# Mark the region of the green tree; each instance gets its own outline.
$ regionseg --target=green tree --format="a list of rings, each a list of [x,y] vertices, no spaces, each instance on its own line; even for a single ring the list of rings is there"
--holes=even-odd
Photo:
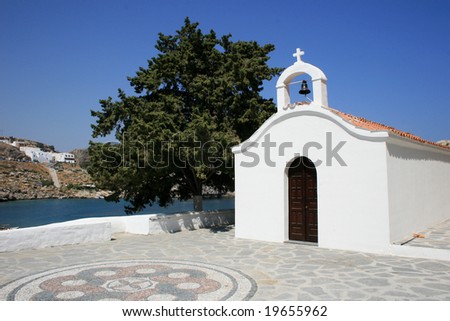
[[[271,44],[261,46],[255,41],[231,41],[231,34],[218,38],[213,30],[205,35],[199,28],[197,23],[191,23],[187,17],[184,24],[174,35],[159,34],[156,46],[159,54],[149,60],[147,68],[140,68],[135,77],[128,77],[130,83],[137,95],[128,95],[119,88],[117,102],[110,98],[100,101],[101,111],[91,111],[97,122],[92,125],[94,138],[114,133],[119,143],[90,143],[89,151],[90,159],[89,171],[98,187],[114,192],[108,199],[116,201],[122,198],[130,202],[126,209],[128,213],[135,212],[157,201],[161,205],[168,205],[175,197],[183,200],[195,197],[194,210],[201,210],[201,194],[204,186],[214,187],[222,192],[234,189],[232,153],[230,147],[248,138],[276,109],[272,100],[261,97],[263,82],[280,73],[281,69],[268,67],[269,53],[275,49]]]

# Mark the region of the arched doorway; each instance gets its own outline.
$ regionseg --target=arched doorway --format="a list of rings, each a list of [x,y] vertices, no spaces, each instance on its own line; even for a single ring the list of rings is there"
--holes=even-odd
[[[290,166],[288,172],[288,190],[289,212],[289,240],[312,242],[318,242],[318,225],[317,202],[317,178],[316,169],[312,161],[305,157],[299,157],[294,160]]]

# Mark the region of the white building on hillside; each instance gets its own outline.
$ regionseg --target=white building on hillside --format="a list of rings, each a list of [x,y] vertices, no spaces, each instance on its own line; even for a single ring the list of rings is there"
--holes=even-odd
[[[69,153],[65,153],[43,152],[40,148],[36,147],[20,147],[20,150],[24,152],[28,156],[30,157],[32,161],[42,163],[58,162],[67,163],[75,163],[75,158],[74,154]]]
[[[52,153],[54,157],[54,161],[56,162],[73,163],[71,164],[75,163],[75,158],[74,154],[68,153]]]
[[[333,109],[329,107],[325,74],[318,68],[301,60],[303,52],[296,50],[297,61],[281,74],[277,83],[277,111],[248,140],[232,148],[235,155],[235,205],[236,237],[276,242],[295,241],[316,243],[321,247],[382,253],[388,253],[398,248],[395,244],[427,228],[450,218],[450,148],[427,141],[411,134]],[[297,76],[311,76],[312,102],[291,103],[290,85]],[[303,85],[303,93],[310,91]]]
[[[20,150],[24,152],[28,157],[30,157],[33,162],[46,163],[53,162],[54,158],[54,156],[49,152],[45,152],[40,149],[41,148],[35,147],[30,147],[22,146],[24,147],[20,147]]]

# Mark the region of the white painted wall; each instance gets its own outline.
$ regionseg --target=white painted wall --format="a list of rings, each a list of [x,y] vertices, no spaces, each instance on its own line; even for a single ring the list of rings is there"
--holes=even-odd
[[[45,226],[34,227],[12,230],[0,231],[0,252],[7,252],[33,248],[41,248],[53,246],[57,246],[93,242],[103,242],[111,240],[111,224],[106,222],[99,223],[93,222],[86,222],[83,224],[69,224],[65,225],[53,224]]]
[[[120,233],[140,234],[143,235],[163,233],[171,233],[183,230],[190,230],[225,225],[234,224],[234,210],[193,212],[174,214],[155,214],[143,215],[110,217],[88,218],[52,224],[36,227],[24,228],[12,230],[0,231],[0,252],[5,252],[36,248],[94,242],[103,242],[111,240],[111,234]]]
[[[450,152],[442,149],[406,141],[402,139],[390,138],[387,147],[387,159],[390,223],[390,241],[395,242],[410,237],[414,234],[450,218]]]
[[[56,162],[75,163],[75,158],[74,154],[68,153],[63,153],[45,152],[41,150],[41,149],[37,147],[32,147],[24,146],[19,149],[23,152],[30,157],[32,161],[36,161],[42,163],[46,163],[56,161]]]
[[[234,216],[234,210],[213,210],[215,211],[192,212],[169,214],[159,214],[137,215],[109,217],[89,218],[76,220],[57,224],[62,226],[78,224],[95,223],[107,223],[111,224],[111,233],[126,233],[143,235],[165,233],[171,233],[186,230],[190,230],[222,225],[229,225],[235,223]]]
[[[323,149],[311,148],[308,156],[312,161],[323,160],[322,164],[317,167],[318,191],[318,211],[319,247],[366,251],[380,251],[389,244],[387,182],[385,148],[386,132],[373,133],[355,128],[324,108],[313,103],[309,106],[298,106],[292,110],[280,112],[273,116],[246,142],[234,148],[236,191],[235,205],[236,217],[236,237],[260,240],[280,242],[288,240],[288,211],[287,170],[286,165],[298,155],[303,156],[303,146],[310,142],[319,143]],[[331,150],[341,141],[346,141],[339,153],[348,166],[342,166],[334,159],[330,166],[326,165],[326,143],[327,132],[332,134]],[[273,148],[269,158],[276,164],[273,168],[264,162],[264,149],[261,144],[269,133],[271,142],[276,142],[277,146]],[[293,147],[285,150],[283,156],[278,147],[285,142],[292,142]],[[260,161],[257,166],[244,167],[257,156]],[[255,142],[257,146],[246,148],[251,141]]]
[[[47,152],[42,151],[40,148],[34,147],[30,147],[24,146],[26,147],[20,147],[20,150],[24,152],[27,156],[31,158],[32,161],[36,161],[42,163],[52,162],[53,160],[53,153]]]

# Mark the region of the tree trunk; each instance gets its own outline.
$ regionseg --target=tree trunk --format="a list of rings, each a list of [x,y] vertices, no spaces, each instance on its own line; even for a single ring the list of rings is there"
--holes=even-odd
[[[194,195],[193,199],[194,203],[194,210],[195,212],[199,212],[203,211],[203,199],[202,195]]]

